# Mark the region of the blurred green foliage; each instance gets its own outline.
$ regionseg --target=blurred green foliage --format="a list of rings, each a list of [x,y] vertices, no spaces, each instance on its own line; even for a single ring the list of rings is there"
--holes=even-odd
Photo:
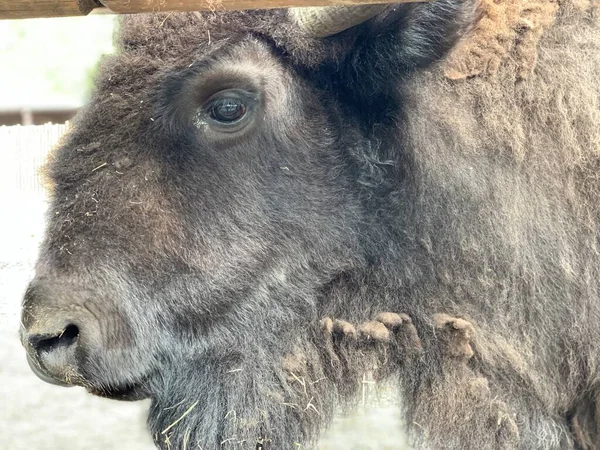
[[[73,18],[17,20],[11,21],[0,21],[0,107],[56,103],[82,103],[90,92],[92,74],[101,55],[113,52],[112,37],[115,20],[114,16],[89,16]]]

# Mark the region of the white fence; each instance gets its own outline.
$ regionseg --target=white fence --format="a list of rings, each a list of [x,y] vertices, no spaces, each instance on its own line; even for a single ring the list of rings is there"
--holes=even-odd
[[[66,125],[48,125],[39,126],[20,126],[0,127],[0,267],[5,263],[15,263],[21,261],[33,261],[37,252],[37,245],[43,233],[46,198],[40,171],[51,149],[55,146],[66,129]]]
[[[15,196],[43,195],[44,190],[40,170],[44,163],[49,152],[56,144],[67,128],[67,124],[49,124],[38,126],[0,126],[0,196],[5,198]]]

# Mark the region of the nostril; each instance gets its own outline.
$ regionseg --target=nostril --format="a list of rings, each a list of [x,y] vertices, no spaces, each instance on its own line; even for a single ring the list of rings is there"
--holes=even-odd
[[[54,336],[40,335],[30,336],[29,341],[30,345],[39,352],[52,352],[62,348],[68,347],[74,344],[77,340],[79,336],[79,328],[75,325],[69,325],[59,334]]]
[[[76,325],[70,324],[63,329],[60,333],[53,333],[35,334],[28,337],[28,361],[33,371],[38,377],[47,382],[64,386],[72,384],[71,379],[76,370],[77,365],[76,354],[77,343],[79,339],[80,330]]]

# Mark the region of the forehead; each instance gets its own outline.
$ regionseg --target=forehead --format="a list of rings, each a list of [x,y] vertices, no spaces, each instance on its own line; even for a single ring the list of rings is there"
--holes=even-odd
[[[120,17],[117,33],[117,47],[120,53],[132,56],[140,56],[174,63],[179,60],[182,64],[186,60],[191,61],[201,55],[210,53],[225,45],[233,43],[251,35],[267,36],[262,30],[272,17],[268,12],[259,12],[255,14],[233,11],[229,12],[197,13],[144,14],[124,16]]]

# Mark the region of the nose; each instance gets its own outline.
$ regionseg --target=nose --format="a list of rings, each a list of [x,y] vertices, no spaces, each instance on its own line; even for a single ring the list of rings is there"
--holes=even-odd
[[[78,367],[77,356],[83,329],[81,327],[85,322],[72,307],[68,307],[69,299],[65,294],[46,283],[33,281],[29,286],[25,294],[22,307],[22,326],[20,334],[22,343],[26,350],[28,362],[33,372],[44,381],[54,384],[66,386],[71,385],[77,380]]]
[[[77,368],[76,351],[78,346],[79,336],[79,326],[70,323],[58,332],[41,332],[37,328],[35,334],[24,333],[22,338],[28,354],[27,357],[31,370],[42,380],[49,383],[62,386],[71,386],[77,373],[76,366]]]

